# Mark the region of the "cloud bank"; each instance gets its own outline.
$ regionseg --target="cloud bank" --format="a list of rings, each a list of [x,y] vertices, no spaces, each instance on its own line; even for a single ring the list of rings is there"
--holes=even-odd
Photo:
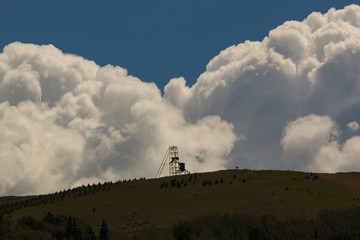
[[[0,57],[0,127],[1,131],[0,142],[0,162],[3,167],[0,170],[0,194],[27,194],[53,191],[84,183],[146,176],[153,177],[169,145],[179,145],[181,157],[192,171],[205,171],[225,168],[227,157],[233,148],[236,138],[233,125],[217,116],[206,115],[193,122],[186,121],[182,110],[175,107],[161,96],[161,91],[152,83],[145,83],[135,77],[128,75],[126,70],[120,67],[108,66],[100,67],[93,62],[74,55],[64,54],[52,45],[40,46],[16,42],[5,47]]]
[[[301,22],[289,21],[274,29],[260,42],[247,41],[223,50],[208,63],[206,70],[192,87],[188,87],[184,78],[171,79],[164,89],[163,95],[154,83],[146,83],[128,74],[125,68],[109,65],[101,67],[94,62],[75,55],[65,54],[52,45],[38,45],[15,42],[6,46],[0,56],[0,165],[0,195],[41,193],[59,190],[84,183],[146,176],[153,177],[169,144],[179,146],[180,156],[186,163],[190,171],[208,171],[237,166],[244,168],[260,169],[267,168],[333,172],[337,171],[360,170],[360,139],[358,135],[360,112],[360,6],[352,5],[340,10],[330,9],[326,14],[313,13]]]
[[[207,115],[219,115],[223,119],[233,124],[236,135],[243,137],[236,144],[229,157],[229,162],[243,167],[260,169],[265,168],[288,169],[315,171],[339,171],[358,170],[355,158],[351,160],[347,156],[356,156],[356,147],[347,148],[352,141],[356,141],[358,124],[360,116],[360,7],[355,4],[340,10],[331,9],[325,14],[314,12],[301,22],[295,21],[288,21],[270,32],[261,42],[245,42],[228,48],[222,51],[208,63],[207,69],[198,79],[195,85],[190,88],[186,86],[183,79],[172,79],[165,88],[164,97],[179,108],[184,109],[185,117],[190,122]],[[336,126],[336,139],[328,138],[334,130],[330,130]],[[331,159],[327,159],[325,148],[328,155],[335,154]]]

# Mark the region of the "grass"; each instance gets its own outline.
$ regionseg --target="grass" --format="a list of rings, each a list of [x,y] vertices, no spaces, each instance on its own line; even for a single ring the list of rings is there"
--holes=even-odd
[[[227,170],[218,172],[195,174],[157,179],[129,181],[110,184],[103,190],[84,196],[70,197],[47,204],[22,208],[11,213],[12,219],[17,219],[22,216],[31,215],[40,220],[48,211],[56,215],[69,215],[83,219],[93,227],[94,231],[98,232],[102,221],[105,220],[111,232],[116,233],[133,233],[139,230],[157,228],[168,232],[174,224],[181,220],[188,220],[198,216],[219,213],[230,213],[258,215],[271,214],[278,217],[299,216],[310,218],[314,216],[322,209],[337,209],[360,206],[359,195],[343,186],[324,179],[315,174],[290,171],[261,171],[239,170]]]

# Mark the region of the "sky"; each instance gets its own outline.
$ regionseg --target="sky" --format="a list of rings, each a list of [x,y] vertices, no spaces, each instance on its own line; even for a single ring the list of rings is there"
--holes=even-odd
[[[137,76],[143,81],[156,83],[161,90],[171,78],[183,76],[189,86],[193,85],[201,73],[205,71],[206,64],[222,50],[234,44],[238,44],[246,40],[261,41],[271,29],[275,28],[287,20],[302,20],[313,11],[327,12],[330,7],[340,8],[359,1],[339,0],[325,0],[292,2],[283,0],[268,1],[260,0],[248,1],[226,0],[222,1],[214,0],[204,0],[194,1],[188,0],[176,1],[156,0],[152,1],[138,0],[116,1],[112,0],[102,1],[95,0],[57,1],[38,0],[34,1],[16,0],[2,2],[2,11],[0,15],[0,25],[2,32],[0,42],[0,49],[11,42],[18,41],[25,43],[44,44],[52,44],[66,53],[72,53],[94,61],[101,66],[108,64],[121,66],[127,69],[131,75]]]
[[[1,33],[0,75],[0,195],[22,195],[52,192],[84,184],[140,177],[153,178],[169,145],[178,145],[180,157],[190,172],[200,172],[234,168],[294,170],[320,172],[360,171],[360,136],[359,132],[360,112],[360,8],[355,1],[342,1],[291,2],[285,1],[252,1],[248,4],[237,1],[182,1],[176,4],[165,1],[62,1],[56,4],[45,1],[5,1],[0,16]]]

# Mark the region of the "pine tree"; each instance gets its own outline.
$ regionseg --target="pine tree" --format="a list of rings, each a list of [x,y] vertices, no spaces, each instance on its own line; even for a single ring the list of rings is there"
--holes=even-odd
[[[96,238],[92,228],[90,227],[92,226],[87,226],[86,230],[85,239],[86,240],[96,240]]]
[[[105,222],[105,220],[103,220],[100,231],[99,240],[108,240],[108,230],[107,226]]]

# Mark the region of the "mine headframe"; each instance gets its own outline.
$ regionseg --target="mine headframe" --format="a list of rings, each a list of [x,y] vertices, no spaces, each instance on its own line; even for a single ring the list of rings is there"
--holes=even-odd
[[[168,166],[169,168],[169,176],[181,175],[190,173],[190,172],[186,170],[184,162],[180,162],[179,159],[178,147],[176,146],[169,146],[169,147],[159,168],[156,175],[156,179],[160,177],[164,167]]]

